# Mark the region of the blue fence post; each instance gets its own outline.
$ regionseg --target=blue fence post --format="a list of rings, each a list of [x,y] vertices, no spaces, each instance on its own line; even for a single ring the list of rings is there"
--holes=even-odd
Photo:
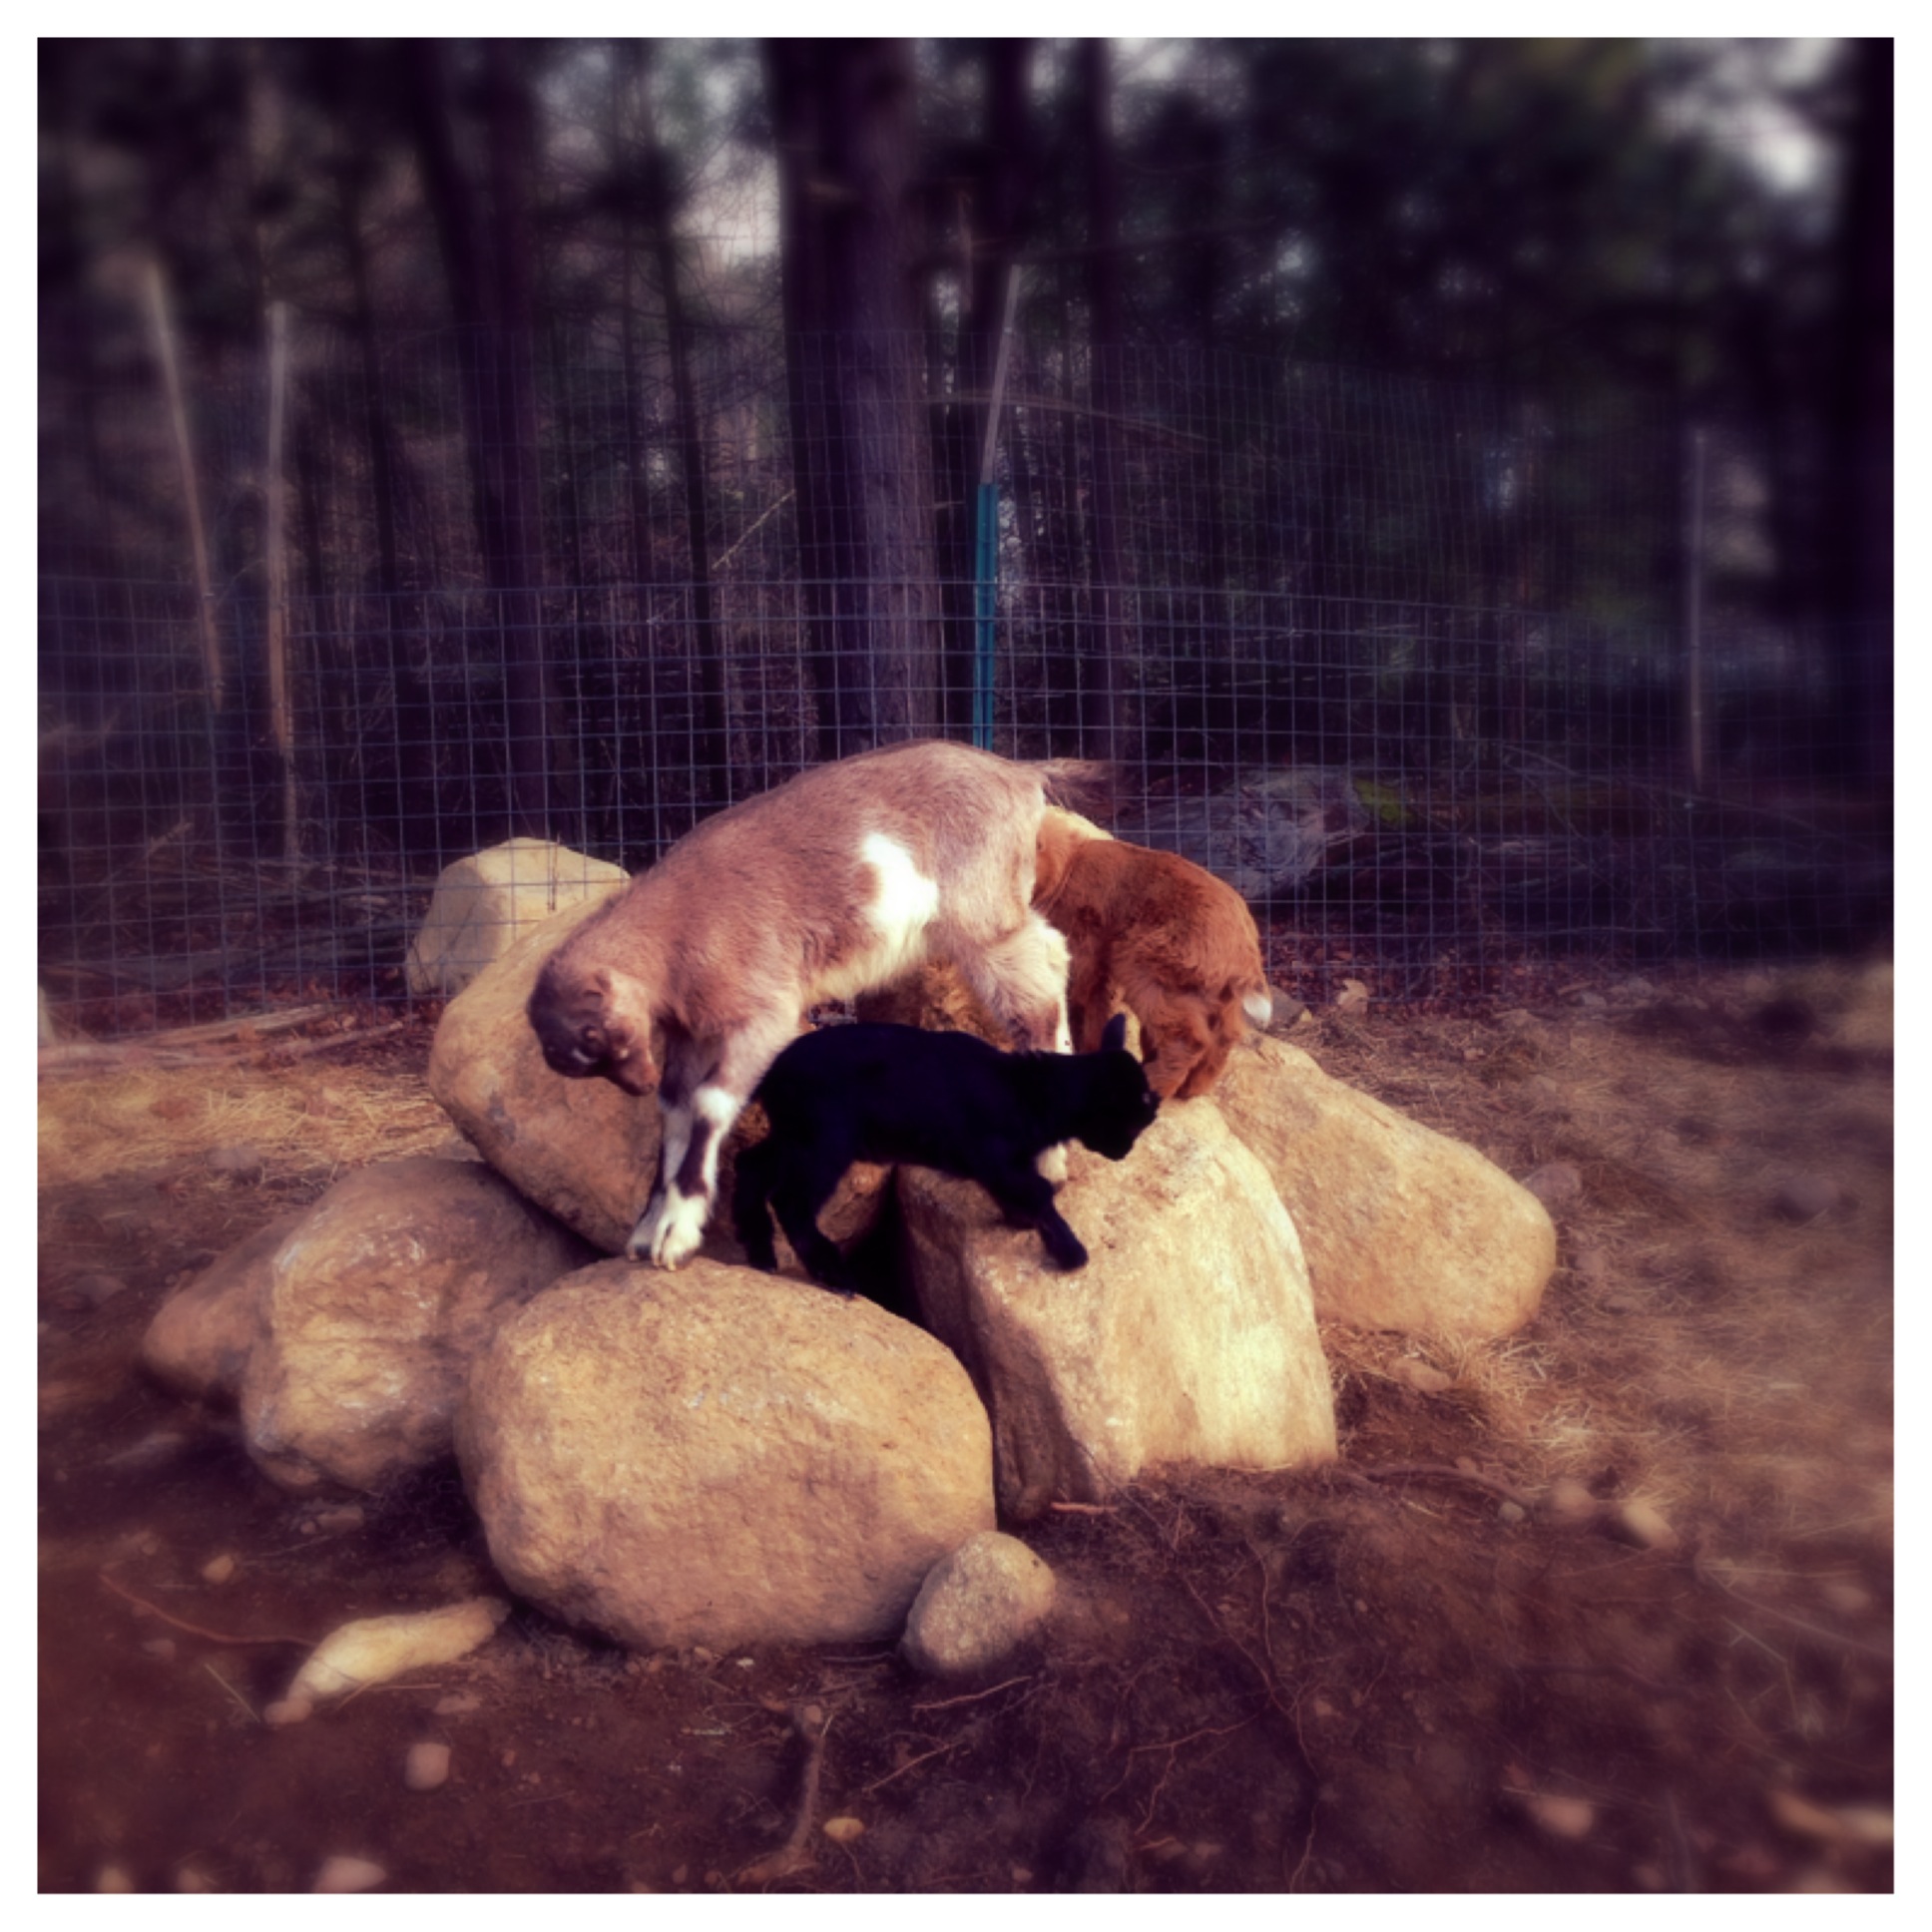
[[[1009,262],[1006,274],[1002,321],[987,409],[976,503],[975,586],[975,643],[973,685],[972,739],[977,748],[992,749],[997,654],[996,631],[999,499],[995,474],[998,422],[1008,370],[1011,333],[1018,292],[1018,268]]]

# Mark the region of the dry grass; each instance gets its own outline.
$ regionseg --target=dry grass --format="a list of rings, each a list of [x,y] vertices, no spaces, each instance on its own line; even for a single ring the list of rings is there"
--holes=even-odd
[[[1400,1385],[1402,1363],[1417,1359],[1455,1378],[1447,1397],[1480,1421],[1480,1460],[1536,1484],[1571,1475],[1715,1523],[1784,1535],[1825,1534],[1836,1521],[1890,1509],[1892,1099],[1889,1057],[1890,968],[1821,967],[1787,975],[1708,975],[1646,1010],[1587,1016],[1554,1011],[1509,1025],[1471,1018],[1323,1022],[1298,1034],[1327,1070],[1480,1149],[1519,1179],[1548,1162],[1571,1163],[1583,1178],[1583,1199],[1558,1212],[1561,1266],[1532,1328],[1501,1343],[1453,1345],[1336,1331],[1325,1336],[1339,1380]],[[1829,1183],[1838,1205],[1807,1225],[1779,1211],[1778,1190],[1796,1174]],[[1767,1034],[1758,1021],[1767,1011],[1786,1028]]]
[[[451,1138],[451,1124],[417,1077],[403,1079],[381,1064],[264,1066],[212,1061],[208,1069],[135,1067],[112,1075],[43,1087],[39,1097],[40,1188],[103,1182],[113,1177],[204,1164],[212,1150],[247,1146],[284,1173],[327,1176],[377,1160],[430,1152]]]

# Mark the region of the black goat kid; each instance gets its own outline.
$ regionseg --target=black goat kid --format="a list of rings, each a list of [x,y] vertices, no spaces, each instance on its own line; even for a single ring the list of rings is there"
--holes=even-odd
[[[980,1183],[1015,1224],[1036,1226],[1052,1258],[1064,1269],[1083,1267],[1089,1252],[1055,1207],[1053,1186],[1037,1172],[1037,1159],[1047,1149],[1074,1139],[1113,1161],[1124,1159],[1160,1107],[1138,1060],[1124,1048],[1125,1016],[1110,1021],[1098,1053],[1001,1052],[973,1035],[880,1024],[839,1025],[799,1037],[772,1062],[755,1095],[770,1123],[770,1135],[738,1156],[733,1218],[750,1262],[768,1272],[777,1266],[767,1205],[812,1278],[842,1294],[854,1291],[843,1255],[817,1226],[816,1215],[855,1160],[919,1165]]]

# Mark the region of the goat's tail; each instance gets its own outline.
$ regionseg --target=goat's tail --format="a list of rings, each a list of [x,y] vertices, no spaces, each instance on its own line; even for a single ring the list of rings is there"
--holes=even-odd
[[[1117,766],[1110,761],[1090,759],[1052,759],[1032,763],[1030,768],[1040,777],[1050,803],[1090,815],[1111,815],[1118,778]]]

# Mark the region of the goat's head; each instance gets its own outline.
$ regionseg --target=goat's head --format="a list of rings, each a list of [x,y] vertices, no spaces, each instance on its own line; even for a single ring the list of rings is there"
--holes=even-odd
[[[1117,1013],[1107,1023],[1098,1053],[1088,1057],[1095,1063],[1092,1085],[1088,1092],[1077,1136],[1084,1145],[1111,1160],[1122,1161],[1157,1116],[1161,1101],[1148,1081],[1142,1062],[1126,1049],[1126,1015]]]
[[[607,967],[578,971],[556,955],[542,969],[526,1011],[551,1071],[568,1078],[605,1077],[632,1095],[647,1096],[656,1091],[661,1076],[651,1054],[651,1026],[648,1005],[629,981],[621,981]]]

